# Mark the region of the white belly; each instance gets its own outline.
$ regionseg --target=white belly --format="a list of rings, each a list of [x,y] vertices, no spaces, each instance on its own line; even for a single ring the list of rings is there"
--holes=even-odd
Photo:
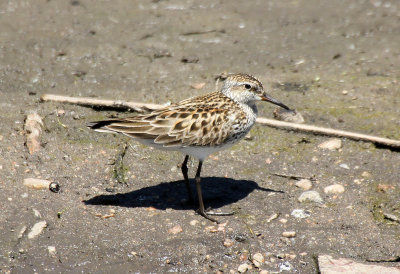
[[[134,140],[146,145],[162,150],[171,151],[178,151],[186,155],[192,156],[193,157],[199,160],[205,160],[209,155],[213,153],[221,150],[230,148],[233,144],[234,143],[229,143],[218,146],[180,146],[166,147],[161,144],[157,144],[155,143],[151,140],[139,139],[133,138]]]

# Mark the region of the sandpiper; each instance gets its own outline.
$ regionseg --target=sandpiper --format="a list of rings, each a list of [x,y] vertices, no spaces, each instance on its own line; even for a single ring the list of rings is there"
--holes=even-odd
[[[143,114],[132,117],[99,121],[90,123],[88,127],[101,132],[111,132],[124,134],[142,143],[159,149],[179,151],[185,155],[181,168],[190,200],[194,202],[192,190],[189,183],[187,163],[190,156],[196,158],[199,162],[195,178],[199,206],[198,213],[211,221],[218,222],[208,215],[223,215],[212,212],[206,212],[203,201],[200,175],[203,162],[211,153],[228,148],[243,138],[250,130],[256,121],[257,113],[256,101],[266,101],[289,110],[287,106],[271,97],[265,93],[261,82],[254,77],[246,74],[229,74],[226,79],[221,90],[184,100],[148,114]]]

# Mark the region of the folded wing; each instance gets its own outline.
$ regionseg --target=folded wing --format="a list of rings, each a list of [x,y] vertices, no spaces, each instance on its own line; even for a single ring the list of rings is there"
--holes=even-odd
[[[217,146],[223,143],[229,137],[229,133],[233,123],[231,116],[232,112],[228,109],[222,109],[205,107],[201,108],[195,108],[188,106],[176,106],[157,111],[144,115],[140,115],[130,118],[108,120],[90,123],[88,126],[96,131],[121,133],[131,137],[145,140],[152,141],[165,147],[181,146]]]

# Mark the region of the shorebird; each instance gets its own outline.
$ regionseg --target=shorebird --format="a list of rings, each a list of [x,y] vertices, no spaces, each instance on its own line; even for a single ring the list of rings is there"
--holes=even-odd
[[[198,213],[211,221],[218,222],[208,215],[228,215],[211,212],[206,212],[203,201],[200,176],[203,163],[210,154],[230,147],[245,137],[255,123],[257,115],[256,101],[266,101],[288,110],[287,106],[265,93],[261,82],[254,77],[246,74],[229,74],[226,79],[220,91],[213,92],[184,100],[148,114],[142,114],[127,118],[121,118],[92,122],[87,126],[99,132],[106,132],[121,133],[128,136],[141,143],[163,150],[181,151],[185,156],[181,168],[190,201],[194,201],[193,194],[189,182],[187,164],[190,156],[199,160],[195,179],[199,206]]]

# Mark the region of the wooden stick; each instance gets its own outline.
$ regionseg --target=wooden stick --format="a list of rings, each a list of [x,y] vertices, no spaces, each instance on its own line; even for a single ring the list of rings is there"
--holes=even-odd
[[[155,104],[144,103],[130,102],[121,101],[96,99],[87,97],[72,97],[64,96],[49,94],[45,94],[40,97],[42,102],[51,101],[63,103],[75,104],[84,106],[97,107],[107,107],[114,108],[122,110],[132,110],[138,112],[143,112],[147,109],[150,110],[154,110],[162,108],[163,106]]]
[[[336,129],[320,127],[304,124],[299,124],[281,121],[260,117],[257,118],[257,122],[276,128],[290,130],[306,132],[317,134],[347,138],[360,141],[365,141],[392,147],[396,148],[400,148],[400,140],[397,140],[386,138],[369,135],[341,130],[336,130]]]
[[[256,121],[261,124],[276,128],[310,133],[331,136],[342,137],[360,141],[364,141],[395,148],[400,148],[400,140],[396,140],[358,133],[341,130],[337,130],[330,128],[319,127],[305,124],[300,124],[281,121],[259,117]],[[41,102],[50,101],[82,105],[86,106],[109,107],[125,110],[133,110],[139,112],[143,112],[146,110],[157,110],[163,108],[164,106],[156,104],[133,102],[118,101],[97,99],[84,97],[80,98],[48,94],[41,95]]]

